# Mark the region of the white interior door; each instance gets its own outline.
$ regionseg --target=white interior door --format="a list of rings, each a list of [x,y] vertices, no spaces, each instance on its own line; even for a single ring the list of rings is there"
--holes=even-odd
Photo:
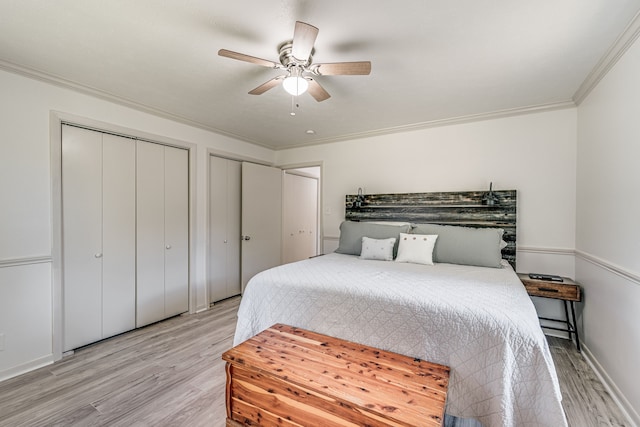
[[[63,210],[64,340],[63,349],[67,351],[135,328],[135,243],[136,239],[135,228],[135,143],[130,139],[65,125],[63,129]]]
[[[165,220],[164,227],[165,289],[164,317],[168,317],[188,311],[188,283],[189,279],[188,262],[188,228],[189,224],[188,205],[189,186],[188,181],[188,150],[166,146],[164,162],[164,182],[165,198],[164,202]]]
[[[62,147],[63,227],[64,328],[63,349],[67,351],[101,339],[102,335],[102,299],[101,295],[102,253],[102,134],[84,129],[63,125]]]
[[[103,318],[102,333],[104,338],[118,334],[135,328],[136,256],[136,229],[135,142],[130,139],[107,134],[103,134],[103,192],[102,271],[102,314]]]
[[[164,167],[164,146],[141,141],[137,141],[137,278],[137,301],[136,326],[140,327],[164,319],[164,258],[165,247],[164,224],[165,220]]]
[[[241,203],[241,162],[214,156],[210,156],[209,165],[210,174],[209,215],[209,269],[208,274],[209,302],[212,303],[241,293],[240,267]]]
[[[210,303],[226,298],[227,276],[227,248],[228,244],[227,229],[227,159],[210,156],[209,163],[210,178],[209,195],[209,266],[208,276],[209,298]],[[240,232],[235,238],[239,243],[239,238]]]
[[[302,260],[317,255],[318,213],[318,179],[287,172],[284,174],[283,213],[283,261],[287,263]]]
[[[264,270],[281,264],[282,210],[282,170],[275,168],[244,162],[242,166],[242,234],[243,238],[241,251],[242,291],[246,286],[247,282],[256,274]]]
[[[227,186],[228,190],[227,195],[228,199],[227,206],[227,253],[226,263],[227,279],[227,297],[241,294],[241,242],[240,238],[241,234],[241,219],[242,211],[241,207],[242,179],[242,163],[238,161],[229,160],[227,172]]]

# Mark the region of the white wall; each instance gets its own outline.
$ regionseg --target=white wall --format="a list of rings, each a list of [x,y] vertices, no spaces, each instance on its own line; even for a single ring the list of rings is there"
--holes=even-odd
[[[635,423],[640,425],[640,368],[638,364],[640,357],[640,224],[640,78],[640,41],[636,41],[578,108],[577,201],[576,242],[576,276],[584,288],[585,305],[583,314],[584,338],[588,355],[615,393]]]
[[[573,251],[575,238],[576,109],[564,109],[554,111],[427,129],[416,131],[279,151],[276,155],[276,164],[292,164],[308,162],[323,162],[323,215],[325,251],[335,248],[341,222],[344,218],[344,194],[354,194],[360,186],[367,193],[376,193],[487,190],[491,181],[496,189],[518,189],[518,270],[546,272],[574,277]]]
[[[67,89],[7,72],[0,71],[0,219],[0,334],[4,334],[5,349],[0,351],[0,380],[51,361],[52,357],[52,315],[53,273],[51,261],[53,241],[52,232],[51,163],[50,112],[55,111],[113,125],[119,128],[187,143],[196,147],[195,212],[195,236],[191,285],[197,310],[207,306],[205,295],[206,266],[207,164],[209,150],[231,153],[269,163],[273,161],[274,153],[270,150],[197,128],[189,126]]]

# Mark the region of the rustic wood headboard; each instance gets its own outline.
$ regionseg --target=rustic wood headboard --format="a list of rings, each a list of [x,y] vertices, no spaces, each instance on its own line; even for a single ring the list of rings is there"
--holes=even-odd
[[[481,228],[491,227],[504,229],[504,239],[507,245],[502,252],[503,257],[516,269],[516,208],[517,204],[516,190],[491,191],[492,201],[487,202],[488,191],[414,193],[380,194],[346,195],[345,206],[345,219],[353,221],[398,221],[416,223],[430,223],[446,225],[454,225]]]

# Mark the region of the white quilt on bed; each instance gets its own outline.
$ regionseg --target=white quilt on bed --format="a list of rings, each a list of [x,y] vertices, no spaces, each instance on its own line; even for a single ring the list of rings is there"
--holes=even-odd
[[[486,427],[538,426],[551,427],[566,426],[555,368],[544,336],[540,328],[534,307],[510,265],[500,269],[441,264],[431,266],[391,262],[362,260],[355,256],[334,254],[319,257],[270,269],[255,276],[247,286],[240,306],[234,344],[238,344],[276,323],[282,323],[450,366],[451,373],[446,412],[454,416],[477,419]]]

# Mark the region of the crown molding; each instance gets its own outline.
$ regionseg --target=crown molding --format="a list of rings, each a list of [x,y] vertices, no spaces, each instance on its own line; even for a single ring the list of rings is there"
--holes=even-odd
[[[576,105],[580,105],[586,98],[589,94],[605,76],[633,44],[640,34],[640,12],[638,12],[631,21],[622,33],[616,40],[607,52],[596,65],[575,93],[572,99]]]
[[[27,67],[22,66],[6,61],[0,59],[0,69],[29,78],[81,93],[130,108],[186,125],[245,142],[265,148],[273,150],[274,147],[233,133],[224,131],[184,117],[128,99],[112,93],[89,86],[85,85],[47,73]]]
[[[536,105],[495,111],[487,113],[473,114],[462,116],[435,120],[369,131],[316,140],[312,142],[291,145],[286,147],[272,148],[278,151],[297,148],[352,140],[413,131],[437,127],[456,125],[516,116],[562,109],[575,108],[576,104],[571,100],[553,103]]]
[[[428,121],[356,133],[347,134],[329,138],[319,139],[310,142],[296,143],[281,147],[277,147],[216,128],[125,98],[103,90],[88,86],[41,71],[0,60],[0,69],[60,87],[68,89],[163,118],[258,146],[264,148],[277,151],[352,140],[414,131],[436,127],[455,125],[535,113],[571,108],[577,106],[573,100],[508,109],[491,112]]]

